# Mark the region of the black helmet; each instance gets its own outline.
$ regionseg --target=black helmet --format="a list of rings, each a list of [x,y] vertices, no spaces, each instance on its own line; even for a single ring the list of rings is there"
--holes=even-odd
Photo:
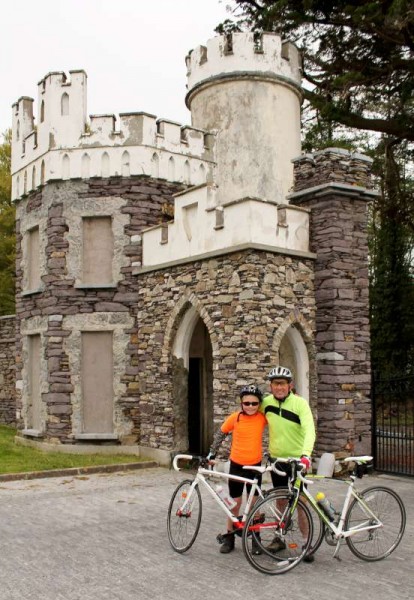
[[[245,386],[241,389],[240,394],[240,399],[242,400],[244,396],[249,395],[253,395],[257,397],[260,403],[262,400],[262,394],[261,390],[255,385],[253,384],[251,385]]]
[[[268,374],[267,379],[271,381],[273,379],[284,379],[288,381],[289,382],[291,382],[293,378],[291,371],[287,368],[282,366],[278,366],[276,367],[271,369],[269,373]]]

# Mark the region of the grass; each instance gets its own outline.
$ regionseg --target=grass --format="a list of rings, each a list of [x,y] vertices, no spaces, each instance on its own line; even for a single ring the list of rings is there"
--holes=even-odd
[[[100,455],[98,454],[66,454],[58,452],[45,452],[38,449],[24,446],[15,443],[14,438],[17,432],[14,428],[7,426],[0,425],[0,474],[9,473],[16,473],[78,467],[115,464],[135,462],[139,462],[140,458],[133,455],[111,454]]]

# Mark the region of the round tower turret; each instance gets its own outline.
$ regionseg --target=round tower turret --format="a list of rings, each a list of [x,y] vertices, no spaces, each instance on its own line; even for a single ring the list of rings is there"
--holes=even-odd
[[[187,56],[188,80],[186,103],[191,112],[193,126],[216,132],[216,146],[215,153],[217,165],[216,182],[218,186],[220,203],[248,196],[281,202],[285,202],[293,183],[293,167],[291,160],[300,154],[300,107],[302,99],[300,57],[298,50],[292,43],[283,43],[279,35],[266,33],[259,38],[251,32],[216,37],[208,41],[206,46],[197,47]]]

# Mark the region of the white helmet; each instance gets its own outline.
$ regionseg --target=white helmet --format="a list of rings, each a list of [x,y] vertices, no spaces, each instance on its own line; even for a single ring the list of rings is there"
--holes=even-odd
[[[278,366],[276,367],[271,369],[267,377],[268,380],[279,379],[285,379],[289,382],[291,382],[293,378],[291,371],[287,368],[282,366]]]

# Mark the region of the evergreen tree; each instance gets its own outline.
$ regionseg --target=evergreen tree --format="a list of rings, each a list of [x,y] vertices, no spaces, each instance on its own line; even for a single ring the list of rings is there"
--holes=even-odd
[[[405,198],[410,198],[411,178],[401,178],[403,170],[397,161],[407,159],[403,150],[394,142],[387,140],[381,144],[376,153],[374,168],[380,176],[381,186],[381,200],[373,208],[370,242],[371,265],[370,300],[372,369],[383,377],[395,377],[409,374],[414,376],[414,302],[413,253],[414,231],[409,227],[405,212]]]
[[[414,46],[414,9],[410,0],[288,0],[233,0],[233,21],[228,20],[218,26],[217,31],[226,32],[247,28],[257,32],[270,31],[280,33],[283,38],[295,42],[303,56],[303,76],[308,85],[304,86],[305,97],[320,113],[323,118],[356,129],[380,132],[390,137],[414,141],[414,106],[413,102]]]
[[[0,315],[6,315],[15,313],[15,208],[11,201],[11,132],[10,130],[3,134],[3,142],[0,146]]]
[[[414,207],[412,166],[414,133],[414,11],[412,3],[407,0],[339,0],[329,2],[323,0],[234,0],[233,19],[221,24],[217,29],[221,34],[248,28],[256,32],[272,31],[295,43],[302,52],[305,100],[303,149],[307,152],[328,146],[355,148],[374,157],[374,170],[383,195],[373,207],[370,235],[371,273],[370,299],[372,353],[373,369],[383,374],[414,374],[414,296],[413,287],[414,241]]]

